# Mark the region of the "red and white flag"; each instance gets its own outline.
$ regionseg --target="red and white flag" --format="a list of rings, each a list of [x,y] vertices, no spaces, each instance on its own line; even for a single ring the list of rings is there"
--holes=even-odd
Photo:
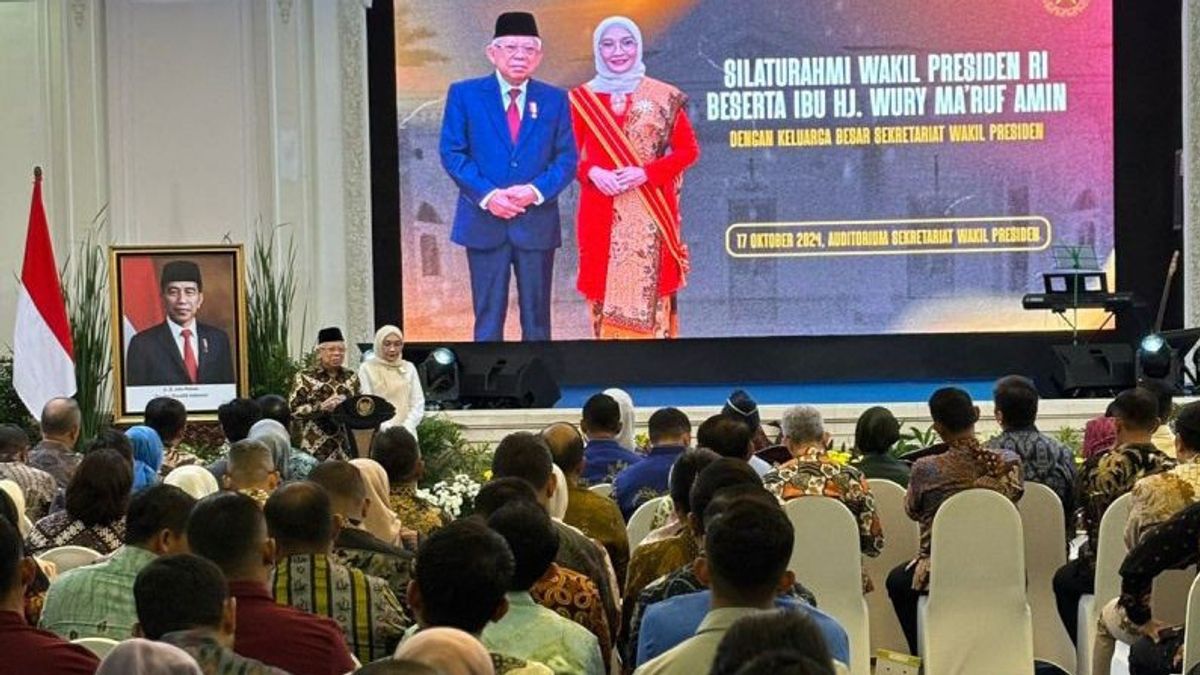
[[[43,407],[51,398],[70,396],[76,392],[71,333],[66,308],[62,294],[41,192],[41,168],[35,170],[35,176],[18,300],[13,345],[13,374],[14,388],[26,407],[35,418],[39,418]]]

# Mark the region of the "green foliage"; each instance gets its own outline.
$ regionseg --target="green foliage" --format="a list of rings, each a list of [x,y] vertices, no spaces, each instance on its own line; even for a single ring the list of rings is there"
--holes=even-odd
[[[99,429],[110,424],[112,417],[108,395],[108,381],[111,374],[112,353],[110,347],[110,303],[106,246],[101,236],[108,219],[107,205],[95,216],[73,254],[66,260],[60,273],[63,297],[70,320],[76,381],[76,398],[82,413],[81,439],[91,439]]]
[[[893,457],[899,457],[904,454],[930,446],[939,441],[938,436],[931,425],[923,431],[915,426],[910,426],[907,432],[902,432],[899,439],[888,452]],[[903,428],[904,422],[899,422]]]
[[[1055,438],[1069,448],[1075,456],[1080,456],[1082,450],[1083,434],[1081,430],[1071,427],[1062,427],[1054,434]]]
[[[451,482],[456,474],[463,474],[480,483],[485,482],[490,476],[491,458],[492,454],[485,444],[471,444],[464,436],[462,426],[441,415],[433,415],[424,417],[418,427],[419,444],[425,467],[425,473],[422,483],[425,488],[442,481]]]
[[[40,433],[36,422],[26,409],[13,386],[13,369],[12,354],[7,352],[0,355],[0,423],[12,423],[22,427],[33,441],[40,438]]]
[[[277,250],[274,235],[275,227],[269,233],[257,232],[253,243],[248,273],[248,310],[247,325],[250,393],[254,397],[269,394],[285,394],[290,390],[294,376],[301,367],[301,360],[292,355],[290,338],[291,324],[297,288],[295,273],[296,255],[294,240],[289,239],[286,249]],[[306,321],[306,317],[301,323],[301,332]]]

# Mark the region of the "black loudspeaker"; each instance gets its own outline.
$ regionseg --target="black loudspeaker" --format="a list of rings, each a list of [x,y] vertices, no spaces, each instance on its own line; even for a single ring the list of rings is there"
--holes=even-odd
[[[496,356],[472,355],[462,359],[459,392],[459,400],[465,407],[480,408],[552,408],[561,397],[559,386],[543,360],[536,356],[521,356],[508,354]]]
[[[1182,233],[1184,226],[1184,173],[1183,154],[1182,150],[1177,150],[1175,154],[1175,173],[1174,196],[1173,223],[1174,231]]]
[[[1093,395],[1111,396],[1136,385],[1133,347],[1123,344],[1092,344],[1084,345],[1056,346],[1052,348],[1055,358],[1052,381],[1065,396],[1073,397]]]

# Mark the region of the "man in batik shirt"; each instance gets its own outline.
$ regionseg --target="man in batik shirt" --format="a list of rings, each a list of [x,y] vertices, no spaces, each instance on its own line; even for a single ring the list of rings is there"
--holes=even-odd
[[[25,516],[34,522],[47,515],[57,492],[57,483],[52,474],[25,464],[30,444],[28,436],[24,430],[13,424],[0,424],[0,479],[10,479],[20,487],[25,500]]]
[[[405,528],[416,530],[423,539],[452,520],[442,509],[416,495],[418,483],[424,476],[424,465],[417,439],[405,427],[397,425],[383,430],[376,434],[372,442],[371,458],[380,464],[387,474],[390,487],[389,505]]]
[[[322,328],[318,333],[317,364],[296,374],[288,403],[294,418],[301,421],[300,440],[301,448],[323,461],[329,458],[348,459],[349,444],[344,429],[332,420],[333,412],[342,401],[360,393],[358,377],[352,370],[345,368],[346,343],[339,327]]]

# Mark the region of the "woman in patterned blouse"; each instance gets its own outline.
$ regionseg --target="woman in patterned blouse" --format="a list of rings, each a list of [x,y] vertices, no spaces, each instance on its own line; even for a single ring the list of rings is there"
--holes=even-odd
[[[28,537],[29,554],[37,555],[56,547],[68,545],[83,546],[107,555],[121,546],[125,528],[125,516],[129,501],[132,484],[132,467],[117,451],[106,449],[86,454],[67,487],[64,510],[37,521]]]

